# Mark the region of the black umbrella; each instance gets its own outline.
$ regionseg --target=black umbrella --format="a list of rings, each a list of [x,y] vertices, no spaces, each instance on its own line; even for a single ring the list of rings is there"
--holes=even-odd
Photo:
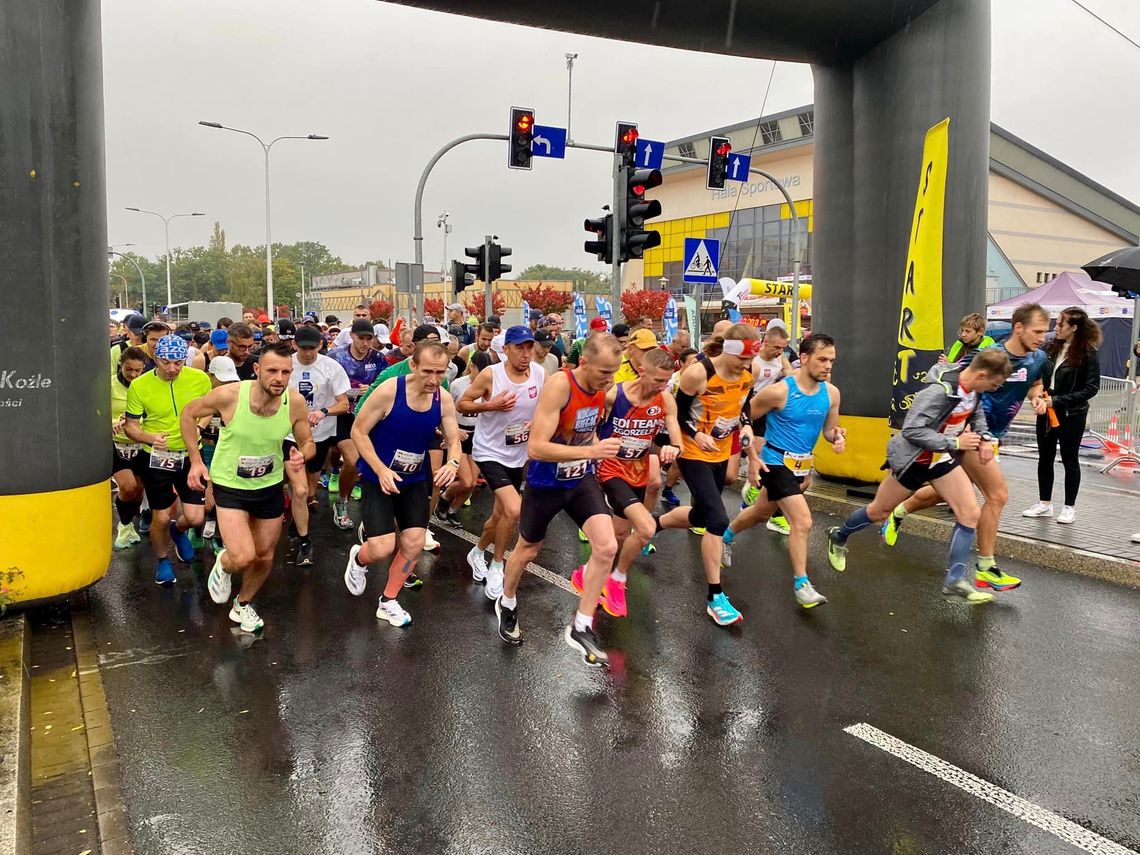
[[[1133,246],[1118,250],[1082,266],[1083,270],[1087,272],[1093,280],[1109,284],[1113,290],[1123,295],[1127,292],[1140,293],[1140,247]]]

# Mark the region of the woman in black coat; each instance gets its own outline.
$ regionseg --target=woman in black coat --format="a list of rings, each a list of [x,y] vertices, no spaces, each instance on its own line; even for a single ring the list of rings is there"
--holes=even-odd
[[[1053,427],[1049,413],[1037,417],[1036,432],[1039,452],[1038,473],[1040,502],[1022,513],[1027,517],[1053,516],[1052,494],[1056,453],[1059,445],[1065,476],[1064,506],[1057,518],[1057,523],[1068,524],[1075,522],[1075,506],[1081,478],[1078,455],[1085,428],[1090,399],[1098,393],[1100,386],[1100,371],[1097,350],[1102,338],[1100,327],[1080,308],[1072,307],[1061,311],[1055,330],[1055,338],[1045,347],[1050,363],[1045,375],[1046,404],[1056,416],[1057,425]]]

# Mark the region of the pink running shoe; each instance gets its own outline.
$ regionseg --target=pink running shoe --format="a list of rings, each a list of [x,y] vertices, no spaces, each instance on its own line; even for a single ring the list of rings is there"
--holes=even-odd
[[[608,614],[616,618],[621,618],[627,616],[626,590],[626,583],[618,581],[611,576],[606,577],[601,601],[604,609]]]
[[[584,587],[584,565],[580,565],[571,575],[571,583],[576,592],[582,594]],[[604,604],[605,593],[599,599],[599,603]],[[623,609],[624,607],[624,597],[623,599]]]

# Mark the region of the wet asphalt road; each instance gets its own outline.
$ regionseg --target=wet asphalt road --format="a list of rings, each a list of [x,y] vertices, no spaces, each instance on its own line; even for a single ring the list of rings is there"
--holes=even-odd
[[[821,550],[829,517],[818,518],[812,542],[812,580],[831,602],[807,613],[793,605],[784,538],[760,529],[743,535],[724,585],[746,622],[721,630],[705,618],[697,538],[684,531],[663,533],[656,556],[639,561],[629,587],[630,618],[598,618],[613,666],[607,673],[585,668],[560,637],[577,599],[528,573],[519,594],[524,645],[508,648],[496,637],[493,610],[462,561],[468,544],[443,531],[443,555],[420,562],[425,587],[401,596],[415,622],[401,631],[373,617],[381,582],[374,570],[365,597],[351,598],[341,581],[350,535],[334,530],[325,510],[314,526],[319,564],[308,569],[279,564],[257,603],[267,627],[259,638],[241,635],[204,591],[208,564],[180,565],[174,590],[154,586],[148,546],[117,554],[107,578],[92,590],[90,602],[136,848],[139,853],[547,853],[772,852],[777,853],[1076,852],[1073,846],[842,731],[863,721],[1131,849],[1140,849],[1140,593],[1082,577],[1008,564],[1027,583],[988,607],[946,602],[937,593],[945,545],[910,537],[887,551],[869,531],[853,539],[847,574],[831,572]],[[567,518],[557,519],[538,563],[566,577],[583,554]],[[480,522],[488,501],[484,490],[464,514],[469,531]]]

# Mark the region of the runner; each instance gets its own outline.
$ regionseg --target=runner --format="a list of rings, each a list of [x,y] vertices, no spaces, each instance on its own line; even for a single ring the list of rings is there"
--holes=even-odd
[[[172,542],[179,560],[187,563],[193,560],[195,552],[187,534],[188,529],[203,524],[205,498],[202,491],[192,488],[188,482],[190,467],[186,444],[179,430],[179,414],[194,400],[211,391],[211,382],[205,373],[185,366],[188,345],[177,335],[165,335],[155,345],[156,367],[131,382],[127,394],[124,431],[128,439],[142,445],[146,456],[143,477],[144,490],[152,512],[149,534],[156,563],[155,582],[161,585],[174,585],[176,575],[168,555]],[[178,499],[183,510],[176,519],[172,518]],[[193,438],[196,445],[197,429]]]
[[[822,435],[831,444],[835,453],[844,453],[846,431],[838,426],[840,399],[839,389],[828,382],[836,356],[835,340],[823,333],[804,338],[800,348],[801,364],[794,374],[766,388],[752,400],[751,411],[755,421],[766,417],[765,441],[760,452],[760,478],[764,486],[755,504],[740,513],[725,532],[724,539],[729,548],[740,532],[769,518],[778,508],[788,520],[791,529],[788,547],[793,576],[793,588],[796,601],[806,609],[827,603],[826,598],[815,590],[807,576],[807,546],[812,520],[810,509],[803,494],[809,486],[814,448]]]
[[[443,488],[453,480],[460,464],[460,443],[453,400],[440,390],[448,361],[446,350],[439,342],[425,341],[418,345],[412,359],[412,373],[387,380],[363,402],[352,427],[352,440],[357,445],[362,486],[362,513],[365,541],[350,550],[344,578],[350,593],[358,597],[366,589],[368,565],[387,559],[397,548],[376,614],[394,626],[407,626],[412,620],[396,598],[420,556],[429,515],[429,485],[433,482]],[[427,458],[429,449],[438,445],[437,432],[441,427],[448,443],[449,460],[432,474]]]
[[[192,362],[192,367],[208,372],[211,360],[220,356],[228,356],[228,332],[224,329],[217,329],[209,334],[209,341]]]
[[[752,363],[753,387],[753,396],[757,395],[765,388],[793,373],[793,368],[785,353],[788,343],[787,331],[782,326],[770,325],[763,337],[760,352]],[[749,479],[742,488],[742,509],[754,504],[759,495],[760,490]],[[791,532],[787,521],[780,512],[767,521],[766,528],[786,536]],[[765,428],[764,419],[754,425],[754,432],[757,437],[763,437]]]
[[[615,385],[607,392],[606,404],[608,415],[598,431],[599,438],[618,437],[622,442],[616,458],[602,460],[598,468],[598,478],[612,512],[615,535],[620,546],[615,568],[606,578],[602,592],[602,607],[613,617],[623,617],[627,615],[626,592],[627,575],[634,561],[656,532],[656,522],[651,513],[652,506],[646,497],[649,480],[656,467],[650,467],[654,457],[649,453],[654,441],[664,430],[668,442],[660,447],[661,464],[668,464],[675,459],[682,445],[682,434],[677,419],[677,403],[665,390],[672,376],[673,359],[669,353],[659,348],[646,352],[640,366],[638,379]],[[584,586],[584,565],[576,570],[570,580],[580,593]]]
[[[1027,395],[1037,415],[1044,415],[1047,407],[1043,392],[1042,375],[1048,360],[1042,347],[1049,324],[1049,316],[1037,303],[1017,307],[1011,318],[1013,328],[1010,337],[995,348],[1004,350],[1012,365],[1012,373],[1000,388],[982,394],[982,403],[989,432],[999,440],[1005,435]],[[1008,501],[1008,489],[1000,465],[984,466],[977,451],[967,451],[962,457],[961,464],[967,475],[983,494],[984,500],[977,527],[976,586],[997,591],[1012,590],[1020,586],[1021,580],[1002,571],[996,564],[994,556],[998,523],[1001,513]],[[882,536],[888,547],[895,544],[901,524],[907,514],[938,504],[940,498],[933,488],[925,487],[896,507],[883,525]]]
[[[375,337],[375,327],[372,322],[370,308],[363,304],[358,304],[353,311],[352,326],[358,328],[355,321],[366,320]],[[348,347],[352,342],[352,327],[348,327],[338,333],[333,343],[335,348]]]
[[[980,511],[969,478],[959,464],[965,450],[977,451],[981,466],[993,465],[993,449],[980,397],[1000,386],[1012,370],[1008,357],[997,348],[980,351],[965,369],[954,366],[945,371],[928,375],[928,384],[913,399],[900,432],[890,439],[887,448],[888,477],[879,485],[872,503],[850,515],[841,526],[829,530],[827,555],[834,570],[845,571],[849,536],[874,524],[882,523],[898,503],[928,483],[950,506],[957,520],[950,539],[948,566],[941,593],[959,597],[970,603],[992,602],[993,594],[977,591],[966,577],[966,566],[973,544]]]
[[[532,422],[546,376],[544,369],[533,362],[534,336],[528,326],[511,326],[505,333],[504,346],[505,360],[480,372],[458,401],[457,407],[462,414],[478,414],[473,443],[473,458],[494,496],[493,512],[484,524],[480,539],[466,556],[476,583],[486,583],[485,593],[488,598],[496,600],[503,594],[504,555],[519,518],[521,503],[520,494],[527,457],[527,448]],[[487,566],[484,552],[493,545],[492,562]]]
[[[495,327],[488,323],[483,323],[476,328],[473,342],[467,345],[460,350],[458,355],[465,360],[469,362],[474,353],[479,352],[489,352],[492,340],[496,333]]]
[[[349,411],[337,417],[336,446],[342,458],[342,464],[335,486],[330,482],[329,492],[335,494],[333,518],[334,524],[340,529],[351,529],[354,523],[348,513],[348,498],[360,494],[353,491],[356,485],[358,453],[350,434],[354,418],[353,407],[357,400],[364,396],[385,366],[385,361],[371,346],[375,335],[371,320],[359,317],[351,323],[350,342],[347,346],[333,348],[327,356],[340,364],[347,374],[350,384],[347,395],[350,407]]]
[[[132,347],[145,348],[146,338],[145,328],[147,324],[145,318],[139,314],[134,314],[127,317],[123,322],[124,336],[117,341],[113,342],[110,349],[111,371],[112,377],[116,374],[123,355],[128,348]],[[143,369],[148,370],[151,365]],[[144,351],[144,356],[149,360]]]
[[[228,615],[245,632],[257,632],[265,627],[252,602],[271,571],[284,511],[283,479],[286,471],[300,473],[315,451],[308,420],[308,410],[301,395],[288,387],[293,365],[291,345],[281,342],[264,346],[259,356],[255,380],[220,386],[183,408],[180,419],[181,435],[188,444],[191,464],[188,480],[191,488],[204,491],[207,479],[211,482],[217,507],[218,527],[225,546],[217,555],[206,585],[214,603],[228,603],[232,590],[232,575],[241,574],[241,586]],[[216,416],[222,419],[220,437],[209,470],[196,446],[197,420]],[[291,433],[297,439],[286,460],[283,450],[284,440]]]
[[[622,444],[617,437],[595,442],[605,403],[605,393],[620,362],[621,344],[609,333],[596,333],[584,344],[577,369],[565,368],[545,382],[532,423],[528,445],[527,485],[521,504],[518,541],[507,562],[503,594],[495,604],[500,638],[509,643],[520,644],[522,639],[518,618],[517,590],[523,573],[542,547],[550,521],[563,509],[589,537],[592,554],[586,567],[578,610],[563,636],[568,645],[582,653],[584,663],[593,666],[608,665],[608,657],[593,629],[594,614],[605,580],[618,550],[606,500],[593,472],[593,461],[616,457]]]
[[[457,406],[457,422],[460,430],[462,455],[460,468],[456,478],[444,493],[436,512],[437,519],[454,526],[461,525],[457,515],[459,508],[469,502],[479,477],[479,469],[472,456],[474,449],[474,435],[478,420],[477,415],[465,414],[458,410],[458,402],[480,372],[492,364],[490,354],[483,352],[474,354],[465,374],[452,383],[450,391]]]
[[[702,528],[701,554],[708,585],[706,613],[719,625],[726,626],[742,621],[744,617],[730,602],[721,585],[722,538],[728,526],[728,519],[721,497],[729,464],[734,430],[751,439],[751,431],[744,409],[752,384],[749,368],[760,347],[756,328],[745,324],[730,325],[723,335],[714,335],[697,361],[682,373],[677,396],[678,416],[683,437],[682,451],[676,462],[690,490],[692,504],[674,508],[659,518],[659,528]]]
[[[679,506],[681,502],[680,498],[675,495],[674,488],[681,478],[679,466],[675,462],[663,468],[666,472],[665,482],[662,492],[662,498],[666,505],[673,507]],[[677,359],[678,368],[674,372],[668,385],[668,393],[676,398],[682,372],[697,359],[699,353],[690,347],[681,351]]]
[[[257,357],[254,353],[254,349],[257,342],[253,328],[243,323],[231,325],[227,332],[228,350],[227,354],[233,361],[240,380],[250,380],[256,377],[255,367]]]
[[[123,351],[115,374],[111,379],[111,421],[113,438],[112,477],[117,487],[115,504],[119,519],[114,545],[115,549],[125,549],[142,541],[132,522],[140,512],[143,495],[143,480],[146,458],[139,443],[131,441],[125,433],[126,408],[130,384],[143,374],[147,356],[141,347],[131,346]]]
[[[296,332],[297,351],[292,356],[293,368],[288,385],[301,395],[309,412],[308,419],[316,452],[306,460],[304,471],[295,475],[289,472],[292,497],[290,508],[294,532],[299,542],[295,562],[299,567],[313,564],[313,548],[309,536],[310,513],[316,502],[318,476],[336,440],[337,419],[349,411],[348,393],[350,386],[349,378],[340,363],[318,352],[323,338],[317,328],[302,325]],[[287,440],[287,445],[295,445],[295,440],[291,435]]]

